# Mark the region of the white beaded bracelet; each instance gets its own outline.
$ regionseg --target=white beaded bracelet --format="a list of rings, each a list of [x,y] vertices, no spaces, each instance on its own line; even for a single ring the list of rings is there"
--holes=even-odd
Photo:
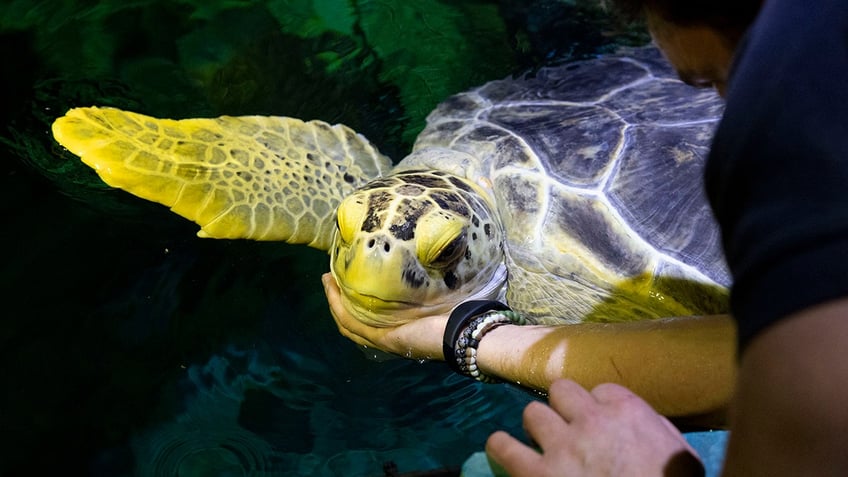
[[[474,318],[462,332],[455,346],[457,361],[462,361],[458,363],[461,373],[485,383],[496,383],[501,381],[496,378],[483,374],[477,365],[477,348],[484,335],[503,324],[514,324],[521,325],[526,324],[526,320],[519,314],[511,310],[492,310]]]

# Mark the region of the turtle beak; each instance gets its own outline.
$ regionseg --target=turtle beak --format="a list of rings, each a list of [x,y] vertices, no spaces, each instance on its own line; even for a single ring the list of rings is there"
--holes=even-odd
[[[389,307],[397,307],[388,303],[409,303],[410,297],[414,296],[414,288],[423,284],[409,279],[409,273],[403,272],[411,267],[421,268],[414,256],[406,258],[403,250],[395,250],[392,242],[380,234],[357,237],[349,247],[339,246],[331,262],[339,285],[352,299],[372,302],[369,307],[380,307],[383,302]],[[422,269],[421,274],[427,276]]]

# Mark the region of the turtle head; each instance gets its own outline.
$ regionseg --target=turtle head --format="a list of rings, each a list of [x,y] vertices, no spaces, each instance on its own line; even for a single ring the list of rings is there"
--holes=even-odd
[[[502,290],[506,277],[503,253],[503,232],[499,221],[490,206],[473,184],[459,177],[437,171],[406,171],[371,182],[342,201],[337,212],[337,231],[331,251],[331,266],[348,310],[361,321],[376,326],[394,326],[420,317],[449,312],[456,304],[471,298],[495,298]]]

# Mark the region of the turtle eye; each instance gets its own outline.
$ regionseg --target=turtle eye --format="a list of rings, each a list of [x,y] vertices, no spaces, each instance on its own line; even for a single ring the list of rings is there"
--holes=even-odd
[[[443,247],[435,259],[430,262],[430,266],[438,268],[445,267],[453,263],[458,259],[465,254],[467,247],[466,233],[463,231],[460,235]]]
[[[436,213],[434,214],[427,214],[420,218],[414,232],[416,243],[416,252],[419,262],[425,266],[441,267],[449,264],[466,251],[466,222],[450,214]]]

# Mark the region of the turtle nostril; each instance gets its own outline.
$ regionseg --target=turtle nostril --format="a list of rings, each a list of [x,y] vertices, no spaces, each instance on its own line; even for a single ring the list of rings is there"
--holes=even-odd
[[[380,237],[374,237],[376,238],[371,238],[367,241],[366,246],[368,250],[374,250],[380,248],[386,253],[390,252],[392,246],[391,243],[384,238]]]

